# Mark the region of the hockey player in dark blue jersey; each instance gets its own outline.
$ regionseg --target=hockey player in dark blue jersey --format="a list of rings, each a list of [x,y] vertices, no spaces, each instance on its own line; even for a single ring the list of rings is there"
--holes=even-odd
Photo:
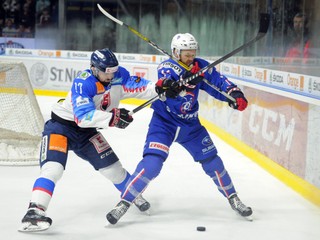
[[[164,93],[166,97],[156,101],[152,105],[154,112],[149,127],[147,135],[142,159],[137,166],[121,195],[122,199],[107,215],[108,221],[112,224],[116,224],[119,219],[123,216],[132,203],[146,188],[151,181],[158,176],[164,163],[168,156],[170,147],[173,142],[181,144],[192,156],[195,162],[200,163],[204,171],[213,181],[217,185],[218,189],[228,200],[233,210],[242,216],[248,218],[252,215],[252,209],[243,204],[237,195],[234,185],[226,169],[208,132],[201,124],[198,118],[198,111],[199,105],[198,100],[199,90],[203,90],[213,97],[219,100],[228,102],[230,107],[243,111],[247,106],[247,100],[242,92],[237,86],[222,75],[213,68],[184,85],[181,88],[177,82],[197,72],[209,64],[208,62],[200,58],[196,58],[196,52],[198,49],[198,44],[195,38],[189,33],[177,34],[173,37],[171,45],[173,59],[166,60],[159,65],[158,70],[158,75],[159,79],[156,85],[156,89],[160,96]],[[215,90],[203,81],[203,77],[211,83],[234,98],[236,103],[232,102],[222,94]],[[177,62],[180,61],[190,67],[191,71],[187,71]]]
[[[28,210],[22,221],[20,231],[39,231],[48,229],[52,223],[52,219],[46,216],[46,211],[53,194],[56,184],[62,176],[66,165],[69,151],[73,151],[76,155],[90,163],[95,169],[112,182],[118,190],[122,191],[130,175],[122,166],[117,156],[105,138],[97,129],[104,129],[110,127],[126,128],[133,120],[128,110],[119,107],[120,99],[133,98],[147,99],[157,96],[155,89],[155,83],[143,78],[131,76],[125,68],[118,66],[118,61],[110,49],[95,50],[91,56],[91,67],[80,73],[74,80],[66,99],[55,104],[52,108],[51,119],[46,122],[43,133],[40,157],[40,175],[36,180],[34,184]],[[138,197],[134,202],[140,211],[146,211],[151,205],[142,197]]]

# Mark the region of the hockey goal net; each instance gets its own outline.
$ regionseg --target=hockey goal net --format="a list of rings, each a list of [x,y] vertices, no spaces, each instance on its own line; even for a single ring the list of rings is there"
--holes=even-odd
[[[44,121],[37,101],[30,82],[27,71],[23,63],[12,63],[0,61],[0,136],[0,165],[34,165],[38,164],[39,158],[39,151]]]

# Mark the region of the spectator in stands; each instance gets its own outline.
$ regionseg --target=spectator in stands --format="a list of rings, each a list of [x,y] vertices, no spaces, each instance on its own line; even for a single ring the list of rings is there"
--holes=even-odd
[[[308,19],[306,15],[302,13],[298,13],[294,16],[293,21],[293,31],[289,41],[288,49],[287,49],[285,57],[294,58],[306,58],[310,57],[310,49],[309,51],[310,43],[310,39],[308,25]]]
[[[50,25],[51,23],[51,16],[49,12],[49,9],[45,8],[44,10],[43,8],[42,14],[40,16],[39,21],[39,25],[40,27],[44,27]]]
[[[34,33],[33,32],[35,28],[35,5],[34,0],[26,0],[23,6],[22,13],[21,15],[19,24],[23,24],[28,31],[29,33],[26,35],[29,37],[33,37]]]
[[[10,18],[7,18],[5,21],[5,26],[2,30],[2,35],[8,37],[16,37],[17,31],[17,30],[14,24],[14,20]]]
[[[32,37],[34,35],[32,35],[30,27],[26,27],[23,23],[20,23],[18,28],[17,31],[17,37],[24,38]]]

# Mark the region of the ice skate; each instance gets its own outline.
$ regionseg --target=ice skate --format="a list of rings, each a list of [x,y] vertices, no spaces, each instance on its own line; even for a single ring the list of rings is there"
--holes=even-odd
[[[139,195],[133,202],[138,209],[142,212],[147,212],[145,213],[149,214],[150,203],[141,196],[143,195]]]
[[[117,223],[120,218],[125,214],[131,205],[131,203],[124,200],[121,200],[106,216],[107,219],[109,223],[113,224],[113,225]]]
[[[43,231],[47,229],[51,226],[52,222],[52,218],[46,217],[46,214],[44,210],[40,208],[35,204],[31,203],[29,208],[25,216],[23,217],[21,226],[18,230],[18,231],[23,232],[30,232]]]
[[[252,221],[252,213],[253,213],[251,208],[243,204],[237,195],[238,194],[232,194],[228,199],[231,206],[233,210],[239,214],[241,216],[246,218],[247,220]]]

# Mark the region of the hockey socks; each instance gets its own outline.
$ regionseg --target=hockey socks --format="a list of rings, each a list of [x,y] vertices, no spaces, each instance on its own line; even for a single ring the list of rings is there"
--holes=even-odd
[[[231,179],[227,171],[224,167],[224,165],[221,159],[217,154],[213,159],[207,160],[203,162],[201,162],[203,170],[205,171],[208,176],[210,176],[218,188],[218,189],[224,196],[228,198],[231,194],[235,193],[235,189]]]
[[[126,185],[126,184],[130,178],[130,174],[127,172],[125,179],[120,183],[118,184],[114,184],[115,187],[121,192],[122,192]]]

